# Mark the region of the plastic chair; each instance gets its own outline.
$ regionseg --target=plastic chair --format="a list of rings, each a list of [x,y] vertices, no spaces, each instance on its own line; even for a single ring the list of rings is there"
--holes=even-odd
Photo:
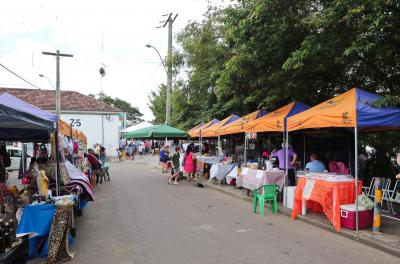
[[[270,184],[272,185],[263,185],[262,187],[263,191],[262,193],[258,193],[258,189],[255,189],[253,195],[254,196],[253,201],[254,199],[253,208],[253,213],[256,213],[257,209],[257,202],[259,202],[260,208],[260,215],[264,217],[265,201],[271,201],[272,212],[276,214],[278,212],[277,199],[278,190],[279,186],[275,184]]]
[[[375,181],[376,177],[373,177],[370,183],[369,187],[365,186],[362,187],[362,191],[369,197],[371,198],[374,194],[373,194],[375,187]]]

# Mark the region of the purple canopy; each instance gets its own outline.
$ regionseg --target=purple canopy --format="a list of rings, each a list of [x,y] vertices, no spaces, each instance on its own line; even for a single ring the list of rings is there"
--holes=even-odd
[[[31,105],[23,101],[8,93],[4,93],[0,95],[0,137],[2,140],[13,141],[23,141],[27,142],[32,141],[47,141],[49,138],[49,131],[54,129],[57,118],[55,115]]]

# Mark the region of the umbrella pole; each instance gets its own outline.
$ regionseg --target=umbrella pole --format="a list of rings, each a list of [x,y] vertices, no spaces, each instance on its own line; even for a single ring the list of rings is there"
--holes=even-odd
[[[358,131],[357,126],[355,126],[354,131],[354,141],[355,165],[355,186],[356,202],[355,200],[356,208],[356,238],[358,241],[358,233],[359,229],[358,222],[359,224],[358,211],[358,169]]]

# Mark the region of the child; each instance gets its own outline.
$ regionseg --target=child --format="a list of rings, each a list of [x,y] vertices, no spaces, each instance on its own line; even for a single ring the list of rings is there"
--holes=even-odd
[[[179,155],[180,148],[178,145],[175,149],[175,152],[173,156],[172,157],[172,161],[173,167],[171,171],[171,174],[172,176],[168,178],[168,183],[170,184],[173,178],[174,179],[175,177],[174,185],[176,185],[178,184],[177,181],[179,177],[180,171],[180,153]]]

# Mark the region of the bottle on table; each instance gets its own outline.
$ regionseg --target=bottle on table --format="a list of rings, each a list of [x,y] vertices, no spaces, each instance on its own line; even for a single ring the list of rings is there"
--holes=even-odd
[[[0,233],[0,254],[4,253],[6,248],[6,243],[5,238],[3,234],[3,230],[1,228]]]
[[[5,243],[5,248],[11,248],[10,230],[10,227],[8,222],[6,222],[5,225],[4,235]]]

